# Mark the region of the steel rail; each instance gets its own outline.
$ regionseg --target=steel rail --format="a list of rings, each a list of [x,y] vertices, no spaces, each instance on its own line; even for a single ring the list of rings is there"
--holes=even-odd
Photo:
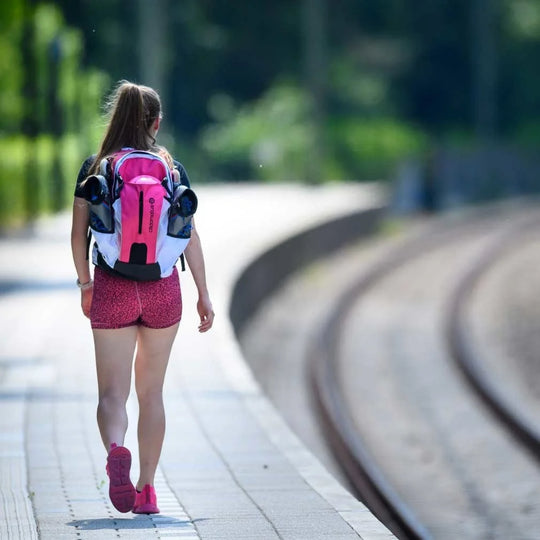
[[[503,256],[517,247],[525,232],[540,226],[540,219],[534,218],[517,224],[504,232],[473,262],[453,292],[446,314],[445,331],[447,343],[453,359],[472,388],[480,397],[488,408],[502,424],[523,446],[535,459],[540,461],[540,433],[537,426],[528,420],[503,394],[486,371],[482,358],[483,352],[474,345],[474,340],[467,320],[466,311],[469,299],[489,269]]]

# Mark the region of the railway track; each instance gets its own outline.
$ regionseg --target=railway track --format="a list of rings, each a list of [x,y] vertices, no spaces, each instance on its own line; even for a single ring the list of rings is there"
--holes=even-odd
[[[438,221],[426,231],[396,246],[349,283],[333,304],[309,350],[309,368],[316,406],[325,434],[340,466],[359,497],[401,538],[522,539],[540,537],[540,440],[537,427],[501,389],[505,385],[491,376],[469,325],[470,300],[485,274],[522,239],[524,234],[540,224],[540,212],[535,208],[505,209],[503,213],[490,211],[462,219]]]

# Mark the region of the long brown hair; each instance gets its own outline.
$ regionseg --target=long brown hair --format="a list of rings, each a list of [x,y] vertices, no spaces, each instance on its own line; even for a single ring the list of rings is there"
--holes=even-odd
[[[157,92],[148,86],[138,85],[124,80],[119,82],[109,99],[106,106],[109,118],[108,126],[95,160],[89,174],[97,174],[102,160],[125,147],[129,147],[139,150],[153,151],[164,157],[171,168],[173,164],[171,156],[165,148],[158,146],[150,130],[155,121],[161,117],[161,101]]]

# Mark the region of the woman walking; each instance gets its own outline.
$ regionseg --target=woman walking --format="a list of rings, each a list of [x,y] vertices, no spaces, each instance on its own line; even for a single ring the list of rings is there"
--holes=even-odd
[[[161,157],[171,170],[176,180],[189,187],[189,181],[183,166],[172,158],[166,149],[156,145],[155,138],[161,123],[161,104],[158,94],[151,88],[122,81],[116,89],[110,101],[109,122],[99,152],[84,162],[78,176],[74,199],[71,240],[72,251],[81,294],[82,312],[90,319],[94,340],[98,387],[97,420],[102,440],[108,453],[106,466],[109,477],[109,495],[114,506],[121,512],[159,513],[153,482],[165,433],[165,419],[162,392],[167,365],[182,313],[182,303],[179,279],[176,267],[166,276],[153,281],[136,281],[125,277],[109,266],[99,252],[99,246],[94,246],[94,276],[92,280],[87,255],[87,237],[90,218],[89,206],[84,193],[85,180],[90,175],[99,174],[101,161],[122,151],[135,150],[150,152]],[[198,233],[192,222],[191,237],[184,253],[198,292],[197,310],[200,317],[199,332],[206,332],[212,327],[214,316],[206,282],[204,258]],[[126,404],[130,391],[133,362],[137,397],[139,405],[138,436],[140,474],[135,486],[130,480],[131,454],[123,445],[128,423]]]

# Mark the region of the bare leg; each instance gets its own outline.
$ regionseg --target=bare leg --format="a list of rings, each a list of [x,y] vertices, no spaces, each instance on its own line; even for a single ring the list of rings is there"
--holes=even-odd
[[[137,334],[137,326],[132,326],[121,329],[93,329],[96,360],[99,400],[97,411],[97,419],[102,439],[108,452],[112,442],[122,446],[128,425],[128,419],[125,405],[130,392],[132,366]]]
[[[153,485],[155,473],[161,452],[165,430],[165,417],[162,392],[165,375],[171,350],[179,325],[177,324],[163,329],[152,329],[139,326],[137,354],[135,362],[135,383],[139,404],[139,416],[138,431],[140,466],[140,476],[136,486],[139,491],[147,484]]]

